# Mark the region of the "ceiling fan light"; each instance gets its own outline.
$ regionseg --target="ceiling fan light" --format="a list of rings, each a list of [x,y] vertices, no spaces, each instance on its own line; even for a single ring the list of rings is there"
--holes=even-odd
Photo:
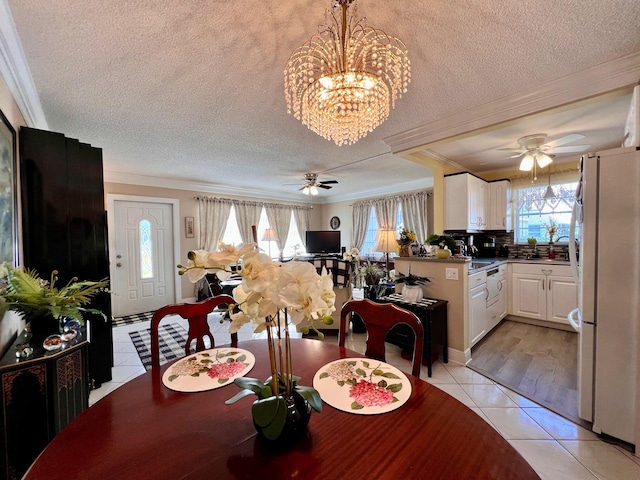
[[[302,191],[305,195],[309,195],[310,194],[310,190],[309,186],[305,186]]]
[[[551,164],[553,160],[550,157],[543,153],[538,153],[536,156],[536,160],[539,167],[539,168],[543,168]]]
[[[314,196],[318,194],[318,190],[316,186],[314,185],[313,185],[309,188],[311,195],[315,195]]]
[[[533,167],[534,163],[534,159],[532,154],[530,153],[526,153],[521,162],[520,165],[519,169],[522,171],[530,171]]]

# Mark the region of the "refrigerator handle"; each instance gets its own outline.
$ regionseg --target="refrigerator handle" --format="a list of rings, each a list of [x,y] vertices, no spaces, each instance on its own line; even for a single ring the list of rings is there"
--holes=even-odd
[[[569,258],[572,271],[576,284],[580,284],[578,262],[575,233],[576,221],[578,206],[574,203],[571,214],[569,232]]]

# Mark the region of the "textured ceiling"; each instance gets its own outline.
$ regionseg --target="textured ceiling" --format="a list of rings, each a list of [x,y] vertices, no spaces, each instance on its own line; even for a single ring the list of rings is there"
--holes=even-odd
[[[211,1],[95,0],[7,0],[50,129],[103,148],[106,172],[153,176],[268,193],[297,193],[295,184],[307,172],[325,172],[319,180],[337,179],[340,183],[320,196],[366,194],[391,184],[410,187],[428,183],[429,169],[391,154],[383,139],[580,71],[640,50],[640,3],[636,0],[523,0],[507,2],[495,0],[434,0],[430,1],[360,0],[359,9],[370,25],[397,36],[407,44],[412,64],[412,84],[384,124],[354,145],[338,147],[307,129],[286,112],[283,89],[283,68],[291,52],[317,31],[330,0],[299,0],[276,2],[271,0]],[[470,141],[457,147],[453,143],[437,152],[460,165],[467,161],[481,163],[474,151],[518,146],[514,139],[532,132],[516,126],[494,146]],[[619,131],[627,106],[619,99],[611,132]],[[566,133],[547,130],[551,137]],[[496,162],[486,169],[501,168]]]

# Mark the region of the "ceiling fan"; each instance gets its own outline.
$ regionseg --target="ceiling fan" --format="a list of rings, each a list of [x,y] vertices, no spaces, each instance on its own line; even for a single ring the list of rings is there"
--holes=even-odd
[[[551,164],[553,161],[552,157],[556,154],[565,153],[573,153],[582,152],[588,149],[590,145],[577,145],[564,147],[560,146],[585,138],[585,136],[580,134],[570,134],[545,144],[548,135],[544,133],[538,133],[519,138],[517,141],[521,148],[520,152],[508,158],[516,158],[522,156],[522,158],[519,169],[522,171],[531,171],[534,167],[543,168]]]
[[[307,195],[316,195],[319,193],[318,188],[327,189],[332,189],[332,184],[336,184],[339,182],[335,180],[318,181],[318,173],[308,173],[304,175],[305,184],[298,190]]]

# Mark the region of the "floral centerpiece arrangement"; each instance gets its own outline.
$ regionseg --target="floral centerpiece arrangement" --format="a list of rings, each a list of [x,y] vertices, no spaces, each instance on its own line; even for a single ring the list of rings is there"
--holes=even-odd
[[[65,318],[84,324],[83,313],[90,313],[99,315],[106,319],[104,313],[98,310],[84,307],[94,295],[105,290],[107,286],[107,281],[78,281],[77,277],[72,278],[62,289],[55,286],[58,279],[58,271],[54,270],[51,274],[50,281],[43,280],[36,271],[4,265],[0,269],[0,276],[4,277],[0,286],[0,311],[11,310],[22,314],[24,319],[30,323],[32,333],[38,337],[58,331],[60,321]]]
[[[215,273],[222,281],[230,276],[232,264],[242,265],[237,272],[242,278],[242,283],[233,290],[235,305],[230,305],[231,316],[230,333],[236,332],[245,324],[253,322],[255,332],[266,331],[269,352],[271,376],[264,381],[250,378],[237,378],[234,383],[245,389],[227,402],[232,403],[249,394],[255,394],[259,397],[252,406],[252,416],[258,432],[271,441],[292,433],[297,433],[305,427],[312,408],[320,413],[322,404],[319,394],[315,389],[297,384],[299,378],[293,374],[293,370],[289,331],[290,324],[299,325],[316,330],[315,321],[332,322],[331,314],[335,309],[332,277],[324,267],[319,275],[312,263],[301,261],[275,262],[267,255],[258,251],[253,244],[238,248],[222,243],[218,251],[210,252],[202,250],[188,252],[188,266],[178,265],[180,275],[185,274],[194,284],[207,273]],[[300,418],[290,413],[302,403],[308,412]]]

